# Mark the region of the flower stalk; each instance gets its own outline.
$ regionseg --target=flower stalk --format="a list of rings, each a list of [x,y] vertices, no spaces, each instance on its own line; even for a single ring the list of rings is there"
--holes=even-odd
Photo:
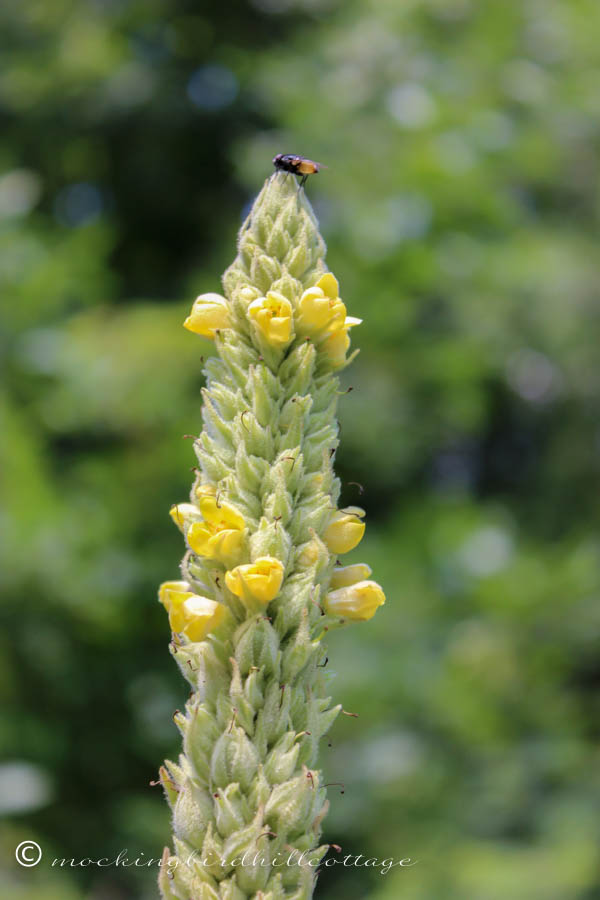
[[[173,852],[166,848],[159,883],[163,900],[302,900],[313,896],[316,867],[329,848],[318,843],[328,803],[317,762],[319,742],[341,710],[325,692],[323,634],[330,628],[371,618],[385,599],[365,563],[341,568],[337,557],[357,546],[365,531],[364,512],[356,507],[337,510],[340,486],[332,465],[338,441],[336,372],[349,363],[350,329],[361,321],[347,316],[336,279],[324,266],[325,249],[312,208],[293,180],[278,172],[266,182],[239,234],[237,257],[223,276],[224,296],[212,293],[198,297],[184,325],[188,330],[214,340],[218,356],[207,360],[202,432],[194,443],[199,465],[189,501],[172,507],[171,516],[187,541],[179,580],[162,584],[158,597],[168,612],[172,636],[170,649],[193,692],[184,710],[174,716],[184,742],[178,763],[167,761],[159,774],[173,814]]]

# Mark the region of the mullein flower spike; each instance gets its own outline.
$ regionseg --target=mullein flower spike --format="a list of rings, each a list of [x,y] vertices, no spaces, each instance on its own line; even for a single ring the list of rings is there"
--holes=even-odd
[[[189,501],[172,506],[171,516],[188,544],[179,581],[165,582],[159,592],[173,634],[170,648],[193,691],[185,709],[174,716],[183,738],[183,751],[177,763],[167,761],[159,776],[173,812],[173,852],[166,850],[159,880],[163,900],[285,900],[308,900],[313,894],[316,866],[328,848],[317,844],[328,802],[316,762],[319,742],[340,711],[326,694],[321,638],[328,628],[371,618],[385,597],[364,563],[341,567],[336,557],[356,547],[365,532],[364,511],[356,507],[337,509],[340,486],[331,464],[339,430],[335,416],[339,383],[334,371],[348,364],[349,329],[361,321],[347,316],[336,278],[324,268],[325,247],[309,202],[281,172],[268,179],[239,235],[238,255],[223,277],[224,296],[211,293],[198,296],[184,327],[214,341],[218,355],[207,362],[202,431],[195,443],[199,466]]]

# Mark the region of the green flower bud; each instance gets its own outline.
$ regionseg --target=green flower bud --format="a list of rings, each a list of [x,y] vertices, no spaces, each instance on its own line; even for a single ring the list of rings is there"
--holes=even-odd
[[[233,833],[240,830],[248,824],[250,818],[249,811],[249,805],[238,784],[230,783],[223,790],[216,793],[215,798],[215,817],[218,830],[223,838],[227,838]]]
[[[303,773],[274,787],[265,809],[265,818],[277,833],[281,832],[291,839],[305,831],[304,824],[307,818],[314,814],[315,808],[320,808],[325,801],[325,792],[318,789],[318,775],[305,768]]]
[[[175,804],[173,814],[173,831],[176,836],[192,844],[197,844],[202,842],[208,823],[212,820],[213,812],[213,805],[209,793],[203,788],[196,785],[188,779],[180,789]]]
[[[238,782],[244,790],[248,790],[256,773],[259,761],[259,756],[253,744],[249,739],[242,728],[234,726],[231,730],[222,734],[215,744],[211,761],[211,785],[222,788],[233,782]]]

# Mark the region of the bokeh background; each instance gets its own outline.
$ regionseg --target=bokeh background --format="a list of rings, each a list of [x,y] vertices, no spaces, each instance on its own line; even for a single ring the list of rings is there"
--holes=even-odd
[[[600,621],[598,152],[600,141],[600,8],[596,0],[232,0],[30,0],[0,8],[0,291],[2,310],[1,466],[2,470],[1,809],[2,891],[7,900],[149,900],[156,897],[156,868],[50,868],[53,857],[157,857],[170,836],[166,804],[149,782],[180,745],[171,716],[187,694],[167,649],[167,621],[155,598],[158,583],[177,574],[182,543],[166,512],[188,494],[194,460],[189,434],[200,428],[201,359],[212,347],[181,329],[181,320],[197,292],[219,290],[220,274],[233,257],[236,231],[276,152],[301,152],[330,166],[307,184],[349,312],[365,319],[354,335],[362,352],[345,377],[338,467],[345,501],[368,509],[368,534],[353,559],[370,561],[389,601],[369,625],[333,635],[329,642],[333,693],[359,719],[340,717],[321,758],[329,781],[345,782],[343,796],[333,787],[326,836],[349,853],[419,860],[411,869],[329,868],[320,879],[319,896],[389,900],[589,900],[600,897]],[[13,848],[23,839],[37,839],[46,854],[37,868],[17,868]]]

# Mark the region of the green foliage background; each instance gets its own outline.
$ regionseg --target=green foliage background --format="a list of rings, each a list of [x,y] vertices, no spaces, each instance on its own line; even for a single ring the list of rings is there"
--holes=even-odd
[[[172,0],[30,0],[0,9],[0,213],[2,550],[2,808],[11,815],[0,830],[6,900],[139,900],[155,897],[156,868],[51,868],[52,858],[157,857],[170,836],[167,807],[149,780],[180,744],[170,715],[186,700],[184,687],[167,650],[167,620],[155,599],[157,584],[176,575],[182,543],[166,512],[188,493],[194,456],[183,434],[198,431],[201,357],[212,347],[182,330],[181,321],[196,293],[219,289],[219,275],[232,258],[240,214],[260,187],[276,151],[305,153],[330,167],[307,183],[350,314],[365,318],[354,337],[362,352],[345,377],[354,391],[342,400],[339,466],[346,504],[360,502],[368,511],[367,537],[352,559],[370,561],[389,601],[372,622],[329,638],[334,697],[360,718],[339,717],[322,760],[329,780],[345,782],[345,794],[333,792],[326,836],[352,854],[419,861],[409,869],[330,868],[322,873],[318,896],[404,900],[588,900],[599,897],[599,455],[598,152],[600,140],[600,8],[595,0],[256,0],[252,3]],[[13,848],[24,838],[40,841],[45,859],[34,869],[16,867]]]

